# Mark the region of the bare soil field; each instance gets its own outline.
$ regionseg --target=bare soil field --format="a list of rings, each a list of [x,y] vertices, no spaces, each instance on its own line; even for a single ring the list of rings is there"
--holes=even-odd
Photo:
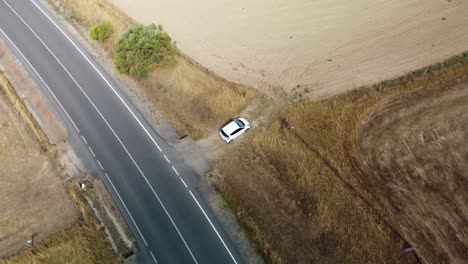
[[[468,81],[436,94],[427,93],[403,97],[387,103],[370,116],[360,132],[358,142],[359,159],[365,171],[364,180],[372,193],[392,216],[400,231],[405,233],[427,259],[438,260],[437,263],[466,263],[468,259],[468,89]]]
[[[78,220],[79,213],[75,204],[68,196],[63,182],[49,156],[42,147],[31,130],[13,109],[12,105],[5,97],[3,89],[0,85],[0,191],[1,195],[0,206],[0,259],[17,253],[20,249],[24,249],[24,243],[34,236],[34,241],[39,242],[64,229],[68,228]]]
[[[468,39],[468,2],[464,0],[399,0],[393,1],[349,0],[325,0],[313,1],[303,0],[281,1],[247,0],[229,1],[209,0],[197,1],[175,0],[171,1],[155,0],[109,0],[138,22],[162,24],[168,32],[177,42],[180,50],[212,71],[229,80],[255,87],[271,96],[280,96],[320,98],[337,94],[368,84],[396,77],[410,71],[442,60],[466,50]]]

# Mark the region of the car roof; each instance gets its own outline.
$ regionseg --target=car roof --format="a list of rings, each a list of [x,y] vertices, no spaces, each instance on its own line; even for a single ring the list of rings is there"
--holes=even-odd
[[[227,135],[231,135],[231,133],[232,133],[236,130],[240,128],[240,127],[235,121],[234,119],[233,121],[232,121],[222,128],[222,129]]]

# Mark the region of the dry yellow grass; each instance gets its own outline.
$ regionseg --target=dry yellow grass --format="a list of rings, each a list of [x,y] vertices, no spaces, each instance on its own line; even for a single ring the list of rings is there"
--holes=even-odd
[[[447,61],[409,74],[403,77],[353,91],[343,95],[320,101],[303,101],[289,108],[272,125],[243,143],[235,150],[239,155],[227,155],[220,160],[218,166],[223,178],[220,187],[230,204],[236,211],[240,221],[246,226],[262,252],[274,263],[413,263],[417,261],[413,254],[402,254],[406,242],[382,219],[388,216],[367,191],[373,186],[367,186],[360,175],[360,171],[355,169],[356,156],[355,145],[358,130],[369,113],[384,102],[427,86],[440,84],[442,89],[452,80],[468,73],[468,52]]]
[[[356,199],[355,195],[333,172],[318,155],[310,150],[291,132],[285,129],[281,121],[275,121],[265,133],[254,135],[251,144],[247,143],[238,149],[242,158],[229,156],[224,157],[219,164],[220,173],[225,177],[220,187],[223,192],[233,204],[240,220],[249,230],[253,239],[258,243],[262,252],[271,263],[414,263],[412,255],[402,255],[403,243],[376,215],[362,200]]]
[[[123,258],[115,253],[108,242],[104,239],[105,233],[98,229],[99,223],[97,219],[81,194],[77,185],[70,182],[67,186],[68,193],[76,203],[81,213],[81,220],[71,227],[56,234],[48,240],[35,245],[32,249],[25,250],[18,255],[9,259],[0,261],[0,264],[21,264],[25,263],[38,264],[42,263],[47,264],[55,263],[58,264],[66,263],[73,264],[83,264],[108,263],[110,264],[123,263]]]
[[[34,239],[42,241],[34,245],[34,248],[23,251],[10,259],[0,260],[0,264],[31,263],[75,263],[79,264],[104,263],[119,263],[123,261],[112,249],[105,239],[103,233],[97,229],[98,222],[90,209],[81,196],[76,184],[69,184],[66,189],[56,170],[56,165],[51,157],[52,153],[44,153],[50,146],[47,137],[41,129],[18,95],[15,89],[0,71],[0,89],[10,101],[22,120],[10,118],[15,116],[13,110],[9,113],[2,94],[0,102],[2,114],[0,125],[2,131],[0,138],[0,152],[2,156],[0,170],[1,179],[8,190],[1,190],[4,195],[2,202],[3,209],[2,216],[7,221],[0,221],[0,231],[2,239],[2,250],[9,250],[9,255],[18,251],[21,242],[31,238],[31,234],[37,234]],[[75,223],[80,216],[76,209],[74,201],[81,212],[81,220]],[[39,150],[35,140],[40,141],[42,150]],[[13,248],[15,252],[11,253],[11,245],[7,244],[13,240]],[[29,133],[28,128],[32,130],[33,136]],[[12,136],[16,129],[17,134]],[[23,120],[27,126],[23,125]],[[25,193],[30,194],[25,197]],[[69,227],[62,231],[57,231]],[[18,129],[22,130],[20,134]]]
[[[185,56],[177,55],[177,65],[170,67],[157,68],[146,80],[138,81],[147,96],[172,124],[180,135],[188,134],[195,139],[201,138],[209,128],[218,126],[239,114],[252,100],[255,95],[253,90],[243,86],[228,82],[223,79],[212,74],[200,66],[193,63]],[[113,45],[117,39],[134,21],[111,5],[105,0],[53,0],[52,4],[59,7],[68,17],[75,20],[87,29],[103,20],[109,21],[115,28],[114,35],[103,44],[107,52],[107,56],[113,57]]]
[[[106,263],[113,264],[122,262],[105,242],[100,234],[94,226],[77,224],[71,228],[63,231],[53,237],[50,241],[36,245],[34,249],[26,251],[17,256],[7,260],[0,261],[1,264],[20,264],[29,263],[34,264],[45,263],[50,264],[54,263],[59,264],[65,263],[70,264],[85,264]]]
[[[189,133],[193,139],[197,139],[203,136],[207,130],[214,127],[217,128],[222,123],[233,117],[248,105],[254,96],[254,92],[246,87],[226,82],[222,79],[209,74],[182,57],[177,56],[178,64],[173,68],[164,68],[158,69],[152,74],[148,80],[142,82],[144,88],[148,95],[160,110],[162,110],[177,130],[182,134]]]
[[[8,99],[12,103],[14,107],[21,117],[32,131],[37,139],[41,145],[42,150],[46,150],[49,146],[49,141],[37,122],[29,111],[24,103],[20,98],[21,98],[17,93],[15,89],[10,82],[6,77],[3,72],[0,71],[0,88],[5,94]]]
[[[115,8],[105,0],[50,0],[52,5],[59,6],[62,11],[69,19],[73,19],[85,27],[90,28],[102,21],[109,21],[112,25],[114,29],[114,33],[104,44],[107,49],[112,49],[113,44],[118,38],[133,22],[123,15],[120,11]]]

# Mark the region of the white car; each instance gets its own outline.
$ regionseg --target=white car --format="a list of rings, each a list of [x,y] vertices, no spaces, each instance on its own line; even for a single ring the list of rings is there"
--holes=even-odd
[[[250,124],[246,119],[242,118],[236,118],[228,123],[221,129],[219,133],[222,139],[228,143],[229,143],[233,140],[241,135],[250,129]]]

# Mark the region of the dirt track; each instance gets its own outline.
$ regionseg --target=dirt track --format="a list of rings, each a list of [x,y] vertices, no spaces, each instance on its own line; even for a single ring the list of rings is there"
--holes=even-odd
[[[374,195],[390,214],[401,234],[405,235],[429,263],[465,263],[468,259],[468,110],[468,83],[464,83],[442,93],[433,94],[427,93],[418,101],[413,95],[388,104],[372,116],[370,120],[363,128],[359,141],[359,151],[368,177],[365,181]]]

